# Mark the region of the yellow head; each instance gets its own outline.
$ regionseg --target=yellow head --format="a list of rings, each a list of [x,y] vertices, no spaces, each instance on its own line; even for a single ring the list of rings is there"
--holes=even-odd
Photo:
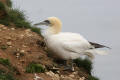
[[[56,34],[60,32],[61,30],[62,23],[61,23],[60,19],[59,19],[56,17],[49,17],[48,19],[42,22],[35,24],[36,25],[44,25],[49,26],[48,31],[54,34]]]

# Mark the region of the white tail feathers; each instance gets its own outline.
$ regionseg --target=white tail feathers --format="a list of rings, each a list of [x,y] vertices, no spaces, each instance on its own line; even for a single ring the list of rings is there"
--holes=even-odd
[[[93,49],[89,49],[91,50],[87,50],[86,52],[94,54],[95,53],[101,55],[107,55],[109,53],[107,51],[103,50]]]

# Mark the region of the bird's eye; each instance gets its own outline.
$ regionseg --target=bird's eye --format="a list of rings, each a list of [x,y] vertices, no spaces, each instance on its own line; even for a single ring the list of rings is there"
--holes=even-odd
[[[50,21],[48,20],[43,21],[47,23],[50,24]]]

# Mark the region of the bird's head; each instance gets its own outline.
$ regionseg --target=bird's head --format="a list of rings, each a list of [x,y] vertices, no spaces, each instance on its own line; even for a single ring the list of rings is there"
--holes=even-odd
[[[53,33],[56,34],[60,32],[61,30],[62,23],[61,22],[59,18],[55,17],[50,17],[45,20],[39,23],[35,24],[36,26],[39,25],[44,25],[49,26],[48,30]]]

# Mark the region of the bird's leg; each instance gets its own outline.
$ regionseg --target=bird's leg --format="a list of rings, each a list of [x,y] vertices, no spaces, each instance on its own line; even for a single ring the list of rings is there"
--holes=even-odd
[[[64,69],[65,70],[69,70],[74,71],[73,61],[74,60],[70,59],[66,61],[66,65]]]

